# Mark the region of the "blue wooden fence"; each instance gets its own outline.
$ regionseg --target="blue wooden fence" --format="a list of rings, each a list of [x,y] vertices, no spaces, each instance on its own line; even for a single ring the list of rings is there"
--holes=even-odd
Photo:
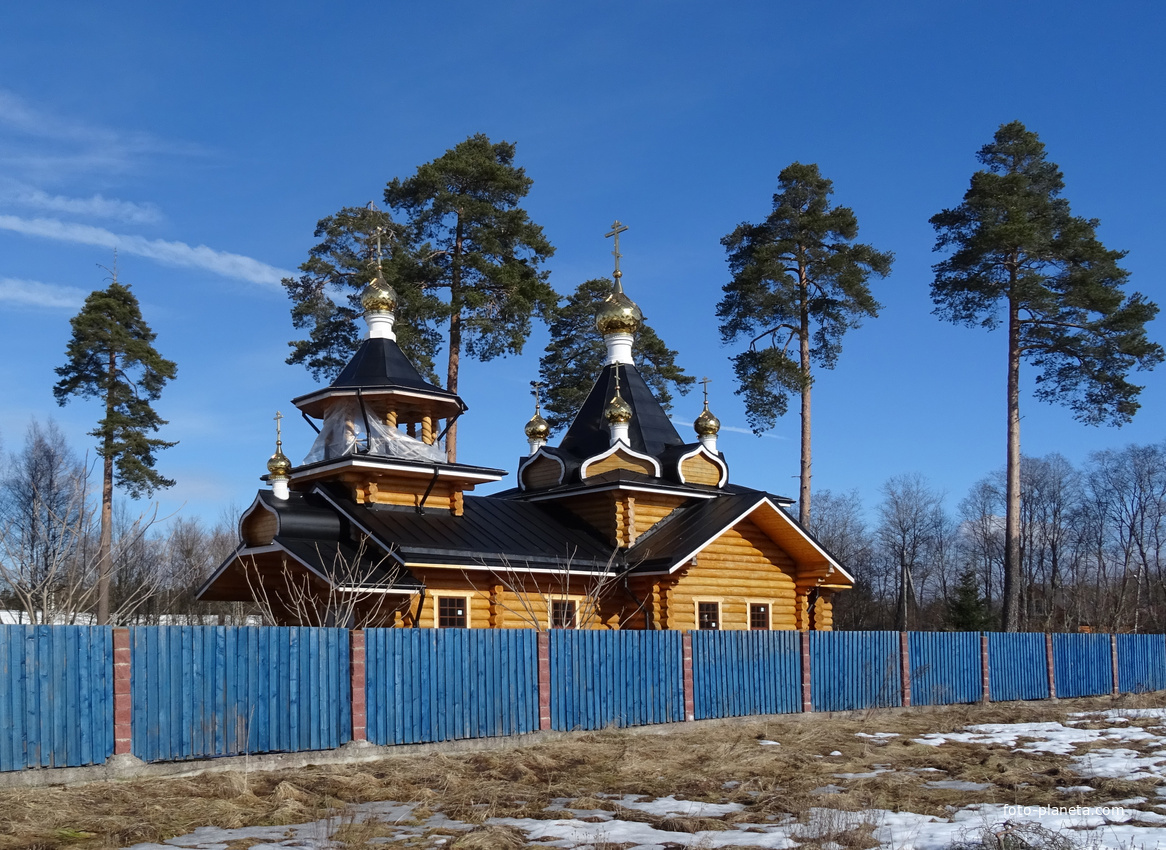
[[[818,711],[850,710],[871,707],[901,706],[901,675],[899,655],[899,634],[890,632],[810,632],[811,692],[813,710]]]
[[[988,633],[990,700],[996,701],[1048,699],[1049,695],[1047,654],[1044,634],[1024,633]]]
[[[350,634],[333,628],[139,627],[130,629],[128,701],[132,753],[149,762],[253,753],[334,749],[352,738]],[[370,742],[385,745],[521,734],[540,728],[540,634],[531,630],[381,629],[365,631],[366,728]],[[114,752],[114,636],[108,627],[0,626],[0,770],[101,764]],[[685,693],[684,635],[676,631],[553,631],[546,636],[549,722],[558,731],[683,721]],[[792,712],[801,709],[801,632],[692,632],[692,700],[696,719]],[[808,635],[812,710],[829,711],[901,705],[900,634],[887,632],[813,632]],[[978,701],[982,696],[981,635],[912,632],[907,638],[913,704],[922,705]],[[1045,634],[987,634],[989,694],[993,701],[1048,698],[1048,669]],[[1070,697],[1111,693],[1115,664],[1110,635],[1052,635],[1056,695]],[[1166,689],[1166,635],[1117,635],[1116,670],[1121,693]]]
[[[70,767],[103,763],[113,753],[112,638],[109,628],[14,625],[0,626],[0,772],[31,767]]]
[[[132,753],[145,761],[166,761],[250,753],[332,749],[351,739],[351,706],[349,678],[349,632],[340,629],[159,626],[131,628],[131,687],[133,710]]]
[[[682,654],[682,633],[674,631],[596,631],[552,630],[550,634],[550,692],[551,726],[555,730],[597,729],[613,726],[635,726],[684,720],[684,704]]]
[[[538,730],[537,632],[526,630],[398,629],[372,629],[365,631],[367,722],[368,740],[384,745],[519,734]]]
[[[1106,634],[1052,634],[1055,685],[1057,696],[1067,698],[1113,693],[1113,671],[1110,636]]]
[[[982,696],[982,675],[980,635],[975,633],[910,632],[908,640],[908,649],[912,705],[934,705],[978,702]]]
[[[709,631],[693,631],[694,716],[698,719],[797,712],[801,710],[801,672],[800,633],[789,631],[758,632],[750,631]]]
[[[1116,638],[1117,646],[1119,691],[1123,693],[1139,693],[1166,689],[1166,636],[1161,634],[1147,635],[1118,634]]]

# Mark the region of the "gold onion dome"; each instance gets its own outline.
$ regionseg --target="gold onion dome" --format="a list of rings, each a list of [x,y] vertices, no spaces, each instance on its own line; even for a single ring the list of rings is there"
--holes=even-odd
[[[550,431],[549,424],[546,419],[542,417],[540,412],[537,411],[528,422],[524,429],[525,434],[528,439],[545,441],[549,435]]]
[[[616,271],[617,276],[614,290],[599,306],[596,319],[596,327],[602,335],[621,333],[634,334],[640,326],[644,318],[639,307],[624,293],[618,277],[620,273]]]
[[[376,276],[366,287],[361,294],[361,304],[364,312],[394,312],[398,304],[398,297],[392,286],[386,282],[379,269]]]
[[[292,467],[290,460],[283,454],[281,448],[277,448],[275,454],[273,454],[267,463],[267,468],[271,476],[280,477],[287,477]]]
[[[712,414],[706,404],[705,408],[698,416],[694,422],[693,426],[697,435],[702,437],[707,436],[715,436],[719,431],[720,427],[720,423],[716,416]]]
[[[609,424],[625,424],[630,422],[633,413],[631,407],[621,396],[617,388],[614,396],[607,406],[604,411],[604,416]]]

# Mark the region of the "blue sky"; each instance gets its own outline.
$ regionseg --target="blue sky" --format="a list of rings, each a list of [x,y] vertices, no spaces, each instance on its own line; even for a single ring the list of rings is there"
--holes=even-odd
[[[958,502],[971,484],[1004,462],[1004,335],[943,324],[931,314],[932,214],[959,201],[976,166],[974,154],[1002,122],[1018,119],[1039,134],[1064,172],[1074,212],[1101,220],[1100,237],[1109,247],[1127,250],[1132,288],[1164,303],[1162,216],[1166,6],[1144,2],[1082,3],[499,3],[8,3],[0,17],[0,440],[7,451],[18,447],[30,417],[55,417],[82,451],[100,411],[88,401],[57,408],[50,391],[69,336],[69,320],[119,248],[121,278],[136,291],[161,351],[180,367],[158,406],[176,447],[160,455],[159,469],[179,483],[161,497],[163,509],[216,519],[226,506],[249,504],[273,447],[273,414],[315,384],[304,369],[283,364],[293,331],[279,277],[305,260],[316,220],[342,207],[380,199],[384,184],[477,132],[518,144],[518,160],[535,182],[526,207],[558,250],[548,266],[560,293],[611,270],[607,227],[617,217],[630,227],[621,244],[626,287],[689,372],[712,377],[712,407],[725,425],[720,442],[735,481],[783,494],[796,493],[798,419],[792,413],[762,439],[749,434],[713,312],[728,273],[719,239],[740,222],[766,216],[779,171],[793,161],[816,162],[835,185],[835,200],[856,210],[862,240],[897,254],[893,274],[874,285],[884,313],[847,337],[836,370],[819,373],[814,396],[814,489],[859,490],[871,506],[888,476],[918,471]],[[459,460],[515,470],[546,329],[538,328],[521,357],[463,365],[461,394],[470,407],[459,431]],[[1022,446],[1029,455],[1059,451],[1078,464],[1095,450],[1164,439],[1166,367],[1134,378],[1146,385],[1138,418],[1124,429],[1079,426],[1066,410],[1023,398]],[[289,416],[284,445],[297,461],[312,442],[308,425]],[[701,409],[698,392],[678,399],[675,416],[689,423]],[[1158,319],[1150,334],[1166,342],[1166,320]]]

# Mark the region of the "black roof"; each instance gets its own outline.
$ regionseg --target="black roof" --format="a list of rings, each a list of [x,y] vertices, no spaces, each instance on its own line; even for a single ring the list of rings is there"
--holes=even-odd
[[[397,387],[456,398],[456,395],[425,380],[393,340],[382,338],[365,339],[351,359],[329,387],[335,389]]]
[[[670,569],[702,544],[735,522],[769,496],[754,489],[709,500],[693,500],[679,507],[639,538],[626,554],[627,562],[633,566],[633,571],[653,572]]]
[[[406,507],[357,504],[335,487],[326,491],[336,508],[375,537],[379,545],[391,549],[396,556],[409,563],[450,564],[521,569],[525,568],[594,571],[607,569],[613,558],[614,549],[593,530],[565,509],[491,497],[465,496],[463,515],[455,516],[447,510],[429,508],[423,514]]]
[[[615,391],[615,373],[619,372],[620,394],[633,411],[628,433],[631,450],[657,457],[669,446],[680,445],[684,442],[634,365],[611,364],[604,367],[594,385],[560,444],[559,449],[582,459],[592,457],[607,450],[611,443],[610,430],[603,414]]]

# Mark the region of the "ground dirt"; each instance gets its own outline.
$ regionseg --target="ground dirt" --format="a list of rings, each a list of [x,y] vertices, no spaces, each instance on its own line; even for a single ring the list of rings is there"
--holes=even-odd
[[[185,835],[202,826],[236,827],[290,825],[333,817],[330,840],[344,850],[369,847],[433,847],[439,834],[452,849],[533,847],[522,832],[487,821],[499,818],[568,818],[567,810],[601,810],[673,832],[693,833],[786,819],[829,821],[831,813],[877,809],[943,816],[954,808],[980,802],[1025,805],[1099,805],[1108,801],[1143,798],[1154,801],[1159,779],[1092,779],[1088,791],[1069,767],[1070,756],[957,743],[935,747],[912,742],[922,734],[952,732],[970,724],[1065,721],[1072,712],[1163,706],[1161,696],[1125,697],[754,718],[746,720],[566,734],[554,740],[527,745],[503,742],[492,750],[392,757],[380,761],[269,772],[220,772],[194,777],[23,789],[0,790],[0,848],[118,848]],[[382,842],[393,831],[375,819],[344,818],[354,805],[376,801],[411,803],[414,823],[438,812],[461,825],[456,830],[433,826],[414,840]],[[624,795],[739,804],[739,810],[716,817],[660,815],[620,805]],[[864,848],[874,846],[868,830],[839,815],[837,831],[824,821],[802,847]],[[244,850],[258,841],[240,840],[225,850]]]

